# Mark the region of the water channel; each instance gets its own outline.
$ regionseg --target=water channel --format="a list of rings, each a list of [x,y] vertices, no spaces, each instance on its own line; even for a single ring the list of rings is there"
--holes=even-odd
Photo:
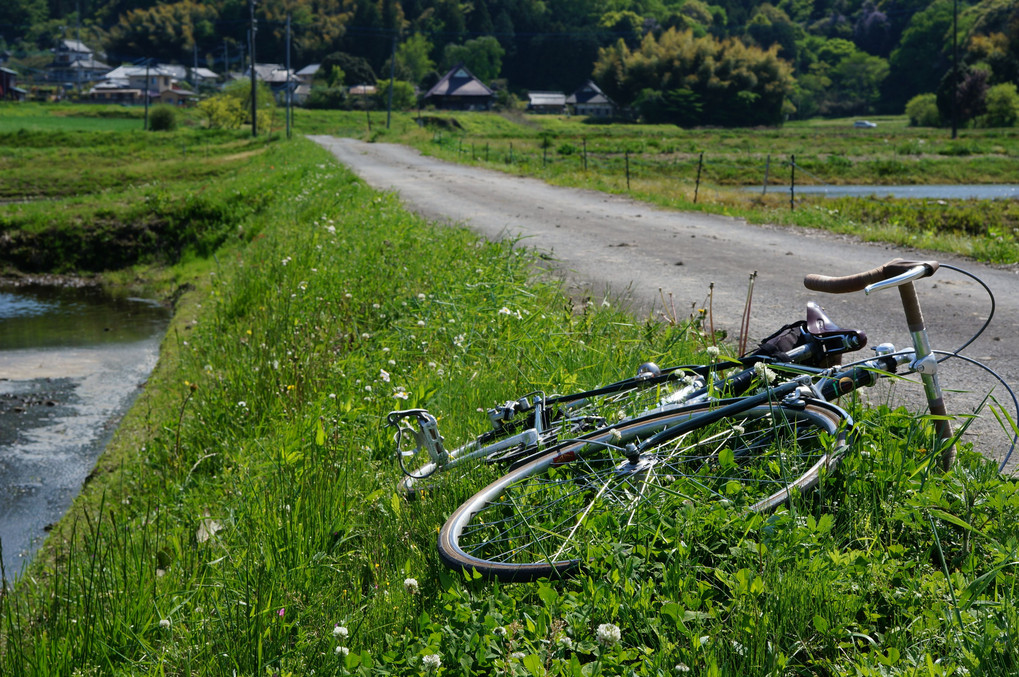
[[[796,185],[795,193],[799,195],[820,195],[826,197],[889,197],[919,199],[1019,199],[1019,184],[975,184],[971,185],[893,185],[886,186],[876,185]],[[788,185],[769,185],[766,192],[789,192]],[[763,188],[746,189],[761,192]]]
[[[3,564],[9,579],[21,572],[43,540],[50,526],[62,517],[81,488],[120,419],[133,402],[157,360],[159,345],[169,319],[169,312],[157,303],[133,298],[115,298],[94,287],[38,286],[0,286],[0,542]]]

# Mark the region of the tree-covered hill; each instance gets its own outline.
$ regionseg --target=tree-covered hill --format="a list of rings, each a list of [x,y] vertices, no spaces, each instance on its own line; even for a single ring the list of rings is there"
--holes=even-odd
[[[1011,0],[777,0],[525,0],[258,0],[254,7],[256,56],[260,62],[284,62],[287,16],[292,25],[292,62],[296,68],[331,58],[330,63],[365,63],[375,73],[388,77],[390,56],[397,50],[397,78],[424,85],[460,59],[514,91],[549,89],[572,91],[592,75],[626,105],[640,103],[643,109],[668,120],[671,109],[689,110],[691,92],[706,106],[718,81],[731,90],[733,78],[715,68],[722,52],[733,66],[753,77],[766,52],[786,64],[768,66],[782,95],[781,116],[860,115],[870,112],[901,113],[910,98],[927,93],[950,109],[952,87],[971,103],[962,112],[973,117],[986,115],[989,91],[1019,82],[1019,4]],[[193,0],[6,0],[0,4],[0,44],[18,58],[52,47],[60,38],[78,38],[104,53],[111,65],[147,57],[190,65],[195,61],[216,71],[239,70],[248,48],[251,8],[247,0],[206,3]],[[670,34],[687,36],[688,48],[701,51],[701,57],[685,59],[692,72],[653,62],[676,46]],[[956,82],[951,74],[956,36],[959,70]],[[743,91],[754,92],[758,83],[746,83]],[[754,96],[738,105],[757,106]],[[348,85],[353,75],[343,68]]]

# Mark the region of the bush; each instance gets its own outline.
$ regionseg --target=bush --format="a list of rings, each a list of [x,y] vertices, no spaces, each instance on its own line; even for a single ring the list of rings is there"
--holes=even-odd
[[[908,117],[910,126],[936,127],[940,125],[940,116],[936,100],[936,95],[932,93],[918,95],[909,100],[905,108],[905,113]]]
[[[993,86],[988,90],[986,98],[987,113],[980,121],[983,127],[1013,127],[1019,119],[1019,93],[1014,83],[1003,83]]]
[[[162,105],[154,108],[149,117],[149,129],[152,131],[173,131],[177,127],[176,112],[171,106]]]
[[[417,100],[413,85],[404,81],[395,81],[393,85],[392,110],[409,110],[415,107]],[[389,105],[389,99],[390,83],[386,82],[383,86],[379,87],[377,95],[377,106],[381,109],[386,109]]]

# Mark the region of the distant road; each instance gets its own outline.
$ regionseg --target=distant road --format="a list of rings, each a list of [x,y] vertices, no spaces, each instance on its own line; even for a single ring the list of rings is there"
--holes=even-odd
[[[368,143],[346,138],[313,135],[312,140],[326,148],[374,188],[398,193],[407,208],[436,221],[461,223],[490,239],[520,238],[522,244],[545,253],[568,282],[570,293],[623,302],[639,314],[662,311],[662,297],[673,303],[680,318],[703,304],[713,282],[715,327],[727,329],[733,338],[738,333],[750,274],[757,271],[750,333],[755,339],[802,317],[807,300],[819,301],[839,325],[865,329],[872,341],[890,341],[901,347],[910,345],[896,292],[821,297],[802,288],[803,274],[812,272],[841,275],[873,268],[895,257],[933,258],[974,271],[995,291],[998,305],[993,325],[965,354],[994,366],[1010,382],[1019,384],[1019,266],[995,267],[977,264],[959,257],[913,251],[800,228],[749,225],[738,219],[696,213],[668,211],[623,197],[596,192],[550,186],[540,181],[438,160],[401,145]],[[969,339],[988,311],[986,296],[978,284],[947,269],[918,287],[934,346],[953,349]],[[991,382],[975,369],[956,370],[944,369],[945,384],[986,392]],[[989,457],[1002,453],[988,450]]]

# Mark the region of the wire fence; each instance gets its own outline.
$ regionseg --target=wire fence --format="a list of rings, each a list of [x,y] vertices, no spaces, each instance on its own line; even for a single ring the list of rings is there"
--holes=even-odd
[[[735,158],[730,154],[713,156],[703,151],[697,153],[655,152],[647,149],[607,148],[602,142],[589,148],[586,138],[570,141],[539,140],[533,143],[514,141],[473,141],[461,135],[436,132],[431,141],[448,152],[452,151],[459,160],[507,165],[521,172],[548,176],[578,172],[599,174],[609,181],[616,180],[629,192],[639,191],[649,182],[674,181],[678,192],[688,193],[695,204],[701,199],[703,189],[718,188],[745,193],[749,200],[758,187],[762,196],[784,190],[789,192],[789,209],[796,209],[797,172],[811,185],[833,185],[822,177],[799,166],[794,156],[751,155]]]

